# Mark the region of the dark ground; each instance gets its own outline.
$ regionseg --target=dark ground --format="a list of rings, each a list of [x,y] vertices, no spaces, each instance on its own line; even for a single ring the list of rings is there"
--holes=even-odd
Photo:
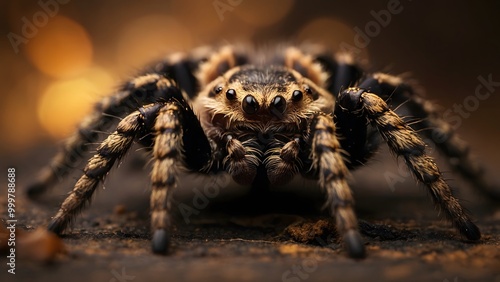
[[[143,164],[137,157],[129,156],[120,167],[109,176],[104,190],[100,188],[92,205],[77,219],[71,232],[63,237],[66,253],[57,255],[50,263],[36,257],[47,240],[24,247],[19,243],[23,253],[18,257],[15,277],[7,273],[5,254],[0,259],[2,281],[47,281],[63,281],[70,277],[72,281],[153,281],[162,278],[167,281],[218,281],[225,280],[260,281],[500,281],[500,211],[481,197],[470,196],[471,191],[466,184],[460,194],[466,205],[473,213],[483,234],[482,240],[477,243],[464,242],[445,220],[440,220],[422,188],[415,188],[410,178],[392,191],[385,187],[381,172],[398,170],[395,166],[380,161],[353,175],[363,175],[353,186],[356,192],[358,213],[369,257],[358,261],[347,258],[328,221],[304,208],[313,204],[301,197],[287,199],[287,205],[274,204],[272,208],[263,201],[257,203],[246,201],[229,207],[216,198],[211,200],[212,208],[202,210],[199,216],[189,216],[187,225],[179,213],[172,241],[172,250],[170,256],[157,256],[150,253],[147,180],[147,171],[141,169]],[[18,159],[12,166],[24,165],[17,175],[18,182],[16,215],[19,221],[18,228],[31,232],[39,226],[43,227],[54,214],[67,189],[75,180],[65,181],[39,203],[28,201],[22,191],[39,162],[43,162],[54,150],[51,145]],[[187,193],[179,193],[178,198],[189,204],[193,198]],[[194,183],[183,190],[200,187]],[[2,195],[2,208],[6,198]],[[299,214],[286,213],[292,210]]]

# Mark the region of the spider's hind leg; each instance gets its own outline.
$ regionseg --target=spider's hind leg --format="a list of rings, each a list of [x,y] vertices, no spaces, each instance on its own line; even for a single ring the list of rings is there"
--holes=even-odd
[[[415,131],[402,120],[396,113],[389,109],[388,105],[377,95],[360,88],[351,88],[342,92],[341,96],[339,100],[347,110],[354,111],[358,111],[370,121],[378,130],[388,145],[391,151],[404,158],[405,162],[410,170],[418,180],[426,185],[434,201],[445,213],[448,218],[463,236],[470,240],[479,240],[481,235],[479,230],[456,198],[454,197],[450,188],[443,178],[434,160],[425,153],[425,144]]]
[[[409,84],[405,83],[401,78],[381,73],[377,73],[363,82],[358,86],[378,95],[384,99],[392,100],[392,104],[403,104],[404,108],[408,110],[411,116],[420,120],[416,123],[412,124],[412,128],[419,131],[436,146],[439,151],[445,155],[450,166],[484,194],[491,198],[500,199],[500,191],[494,191],[493,187],[486,182],[484,175],[484,169],[479,162],[472,157],[469,145],[459,137],[454,128],[442,118],[442,116],[434,104],[418,95]]]

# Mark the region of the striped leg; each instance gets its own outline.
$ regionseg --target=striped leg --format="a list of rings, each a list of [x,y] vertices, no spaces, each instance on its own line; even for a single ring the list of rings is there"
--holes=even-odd
[[[154,253],[163,254],[167,253],[169,248],[171,219],[169,214],[170,208],[170,196],[177,183],[178,168],[183,167],[189,171],[198,172],[207,171],[211,163],[212,157],[211,148],[208,140],[195,114],[186,101],[182,99],[172,99],[171,101],[167,101],[158,112],[152,132],[154,133],[153,160],[153,167],[151,177],[152,189],[150,201],[151,215],[151,228],[153,236],[152,241],[152,249]]]
[[[77,182],[73,190],[65,200],[58,212],[47,228],[57,234],[63,233],[67,226],[75,216],[90,200],[96,188],[110,170],[115,162],[125,154],[132,144],[134,139],[144,133],[148,126],[157,114],[158,110],[161,105],[154,104],[145,107],[131,114],[122,120],[118,125],[116,131],[107,137],[97,149],[97,154],[90,159],[84,170],[84,174]]]
[[[345,164],[340,149],[340,144],[335,135],[335,125],[331,116],[319,115],[316,118],[311,127],[313,133],[312,146],[313,158],[315,166],[319,173],[319,183],[326,193],[327,197],[326,205],[330,208],[332,215],[336,220],[336,227],[338,232],[343,238],[347,250],[350,257],[357,258],[361,258],[365,256],[365,250],[362,238],[359,233],[357,219],[353,209],[354,201],[351,191],[346,179],[349,173],[348,169]]]
[[[179,91],[169,91],[175,87],[173,81],[165,78],[158,74],[146,74],[135,79],[129,82],[119,91],[115,94],[105,98],[96,105],[94,111],[81,122],[77,131],[71,137],[67,139],[63,147],[53,158],[49,165],[43,169],[38,176],[38,180],[27,188],[27,192],[30,197],[35,197],[44,193],[59,180],[66,176],[71,169],[75,167],[89,149],[91,143],[95,142],[98,137],[98,132],[106,130],[120,116],[124,116],[142,106],[157,101],[160,97],[169,98],[164,94],[173,95],[169,93],[181,95]]]
[[[372,77],[361,83],[359,87],[374,92],[386,100],[391,94],[391,99],[394,104],[403,104],[408,109],[413,117],[420,119],[420,121],[411,126],[416,130],[421,130],[423,135],[433,142],[441,153],[445,155],[451,167],[460,174],[483,193],[493,198],[500,199],[500,192],[495,192],[484,178],[484,168],[471,155],[470,148],[466,142],[460,138],[453,127],[445,121],[440,113],[433,103],[421,97],[414,92],[411,86],[403,82],[401,78],[381,73],[376,73]]]
[[[171,225],[169,212],[169,197],[177,182],[176,175],[177,175],[176,166],[179,162],[182,149],[182,129],[179,115],[180,115],[178,106],[174,104],[168,104],[160,110],[154,128],[156,135],[153,150],[154,163],[151,177],[152,183],[152,192],[150,201],[151,215],[151,229],[153,234],[152,245],[153,252],[163,254],[168,251],[170,238],[169,233],[169,229]]]
[[[397,114],[390,110],[384,100],[375,94],[367,92],[359,88],[350,88],[341,94],[349,96],[351,101],[358,101],[357,104],[344,105],[352,110],[361,110],[367,119],[377,128],[393,153],[404,158],[407,165],[410,170],[418,180],[426,185],[434,201],[463,236],[470,240],[479,240],[481,235],[479,230],[456,198],[453,196],[450,188],[443,178],[434,160],[425,153],[425,144],[415,131],[402,120]]]

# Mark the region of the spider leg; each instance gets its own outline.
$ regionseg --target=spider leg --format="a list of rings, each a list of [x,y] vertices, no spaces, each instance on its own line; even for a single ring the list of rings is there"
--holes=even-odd
[[[340,151],[340,144],[335,134],[335,124],[330,116],[320,114],[314,120],[311,126],[311,131],[313,132],[312,143],[312,157],[315,167],[319,173],[319,182],[321,186],[327,194],[327,199],[326,203],[336,221],[336,227],[338,232],[343,238],[347,250],[350,257],[357,258],[361,258],[365,256],[365,249],[363,241],[358,230],[358,224],[356,216],[353,209],[354,201],[351,190],[346,179],[349,173],[348,169],[344,162],[343,157]]]
[[[407,165],[410,170],[418,180],[426,185],[434,201],[445,213],[448,218],[463,236],[470,240],[479,240],[481,236],[478,228],[471,220],[469,216],[456,198],[453,196],[450,188],[443,178],[434,160],[425,153],[425,143],[412,128],[405,123],[397,114],[390,109],[383,99],[378,96],[363,89],[357,88],[349,88],[341,93],[339,101],[345,109],[353,112],[357,112],[365,116],[378,130],[388,145],[391,151],[404,158]]]
[[[161,105],[157,104],[152,104],[141,109],[125,117],[118,125],[116,131],[108,136],[97,149],[97,153],[89,160],[87,165],[84,170],[84,175],[78,180],[69,196],[65,199],[56,215],[49,224],[48,229],[58,234],[63,232],[74,217],[90,200],[97,186],[104,178],[110,170],[115,162],[125,154],[132,144],[134,139],[145,131],[151,124]]]
[[[156,133],[155,142],[153,149],[153,154],[154,160],[151,178],[152,182],[152,192],[150,201],[151,215],[151,229],[153,233],[152,244],[152,250],[156,253],[166,253],[168,250],[170,238],[168,230],[171,227],[169,211],[169,196],[176,184],[176,176],[177,174],[176,165],[179,161],[182,149],[182,129],[179,114],[179,109],[177,105],[173,104],[166,104],[159,112],[154,129]]]
[[[170,231],[171,221],[169,212],[170,210],[170,196],[177,183],[176,174],[177,176],[179,166],[184,167],[190,171],[207,171],[213,162],[211,148],[209,141],[203,130],[199,121],[191,108],[185,100],[174,99],[165,103],[163,107],[159,110],[154,127],[155,137],[153,149],[153,158],[154,162],[151,176],[152,190],[150,201],[151,213],[151,229],[153,234],[152,243],[152,249],[154,253],[164,254],[168,251],[170,239]]]
[[[94,111],[83,120],[76,131],[65,142],[62,148],[52,159],[49,165],[41,170],[36,182],[31,185],[27,188],[27,194],[31,197],[35,197],[44,193],[60,179],[67,175],[70,170],[75,167],[89,149],[91,143],[96,141],[98,137],[98,132],[105,130],[117,120],[117,117],[124,116],[138,108],[146,104],[152,103],[162,98],[167,99],[166,93],[172,93],[171,89],[176,88],[173,82],[159,74],[146,74],[130,81],[125,85],[115,94],[105,98],[95,105]]]
[[[451,167],[482,192],[492,198],[500,199],[500,193],[494,191],[484,178],[484,169],[476,159],[472,158],[469,145],[459,137],[454,128],[444,120],[434,104],[418,95],[414,91],[411,86],[403,82],[401,78],[381,73],[377,73],[361,83],[359,87],[370,91],[386,99],[390,96],[394,104],[406,103],[403,105],[409,110],[411,115],[422,120],[411,127],[417,130],[421,130],[424,135],[435,144],[439,151],[445,155]]]

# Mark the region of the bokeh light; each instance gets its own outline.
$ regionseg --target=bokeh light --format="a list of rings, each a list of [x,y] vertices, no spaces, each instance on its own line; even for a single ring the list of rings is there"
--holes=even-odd
[[[208,41],[213,40],[215,35],[219,34],[221,30],[225,26],[216,13],[214,9],[213,16],[207,16],[207,7],[212,8],[213,5],[208,6],[202,5],[194,5],[189,1],[172,1],[171,6],[171,10],[175,11],[176,17],[177,20],[185,24],[189,27],[189,29],[197,34],[197,38],[200,37],[202,39],[199,41]],[[229,12],[223,14],[229,16]]]
[[[132,21],[127,25],[123,27],[122,31],[118,39],[117,46],[116,60],[119,65],[130,67],[140,67],[152,60],[160,58],[168,52],[186,50],[193,46],[192,36],[189,30],[174,18],[168,16],[152,14],[147,16],[141,17]]]
[[[26,44],[26,54],[29,60],[43,73],[56,78],[64,78],[77,75],[91,65],[93,49],[89,35],[82,26],[72,19],[62,16],[56,16],[49,21],[47,25],[39,28],[36,35]]]
[[[64,137],[74,130],[76,126],[83,116],[89,113],[93,105],[102,95],[105,91],[110,89],[113,82],[112,77],[106,72],[100,68],[94,67],[78,78],[57,81],[49,85],[43,93],[39,100],[37,112],[39,121],[46,131],[56,138]]]
[[[301,29],[298,34],[298,39],[303,40],[320,40],[323,42],[332,46],[338,46],[342,42],[347,42],[352,45],[353,38],[355,34],[352,28],[347,24],[338,19],[326,18],[320,18],[318,19],[314,19],[306,23]],[[325,36],[325,31],[330,30],[335,33],[330,36]]]
[[[271,25],[280,21],[289,13],[292,8],[294,4],[294,0],[278,0],[274,1],[262,0],[256,0],[252,1],[246,1],[242,2],[239,6],[235,7],[234,12],[237,16],[247,23],[251,24],[255,27],[262,27]]]
[[[33,74],[28,74],[20,78],[20,82],[15,84],[10,90],[3,93],[1,106],[2,108],[0,112],[1,116],[0,125],[3,135],[0,141],[0,148],[7,148],[12,151],[32,145],[33,141],[40,137],[40,131],[39,124],[36,120],[36,115],[33,110],[36,106],[37,101],[29,97],[26,97],[25,93],[38,93],[41,83],[39,77]]]
[[[349,24],[345,23],[339,19],[325,18],[317,18],[305,24],[298,33],[297,37],[299,41],[308,41],[312,43],[320,43],[330,47],[337,51],[342,51],[341,43],[345,43],[355,48],[361,52],[356,55],[364,59],[368,58],[368,52],[367,48],[357,48],[354,42],[355,32]],[[325,36],[325,31],[332,31],[333,35],[331,36]],[[350,50],[342,50],[346,52]]]

